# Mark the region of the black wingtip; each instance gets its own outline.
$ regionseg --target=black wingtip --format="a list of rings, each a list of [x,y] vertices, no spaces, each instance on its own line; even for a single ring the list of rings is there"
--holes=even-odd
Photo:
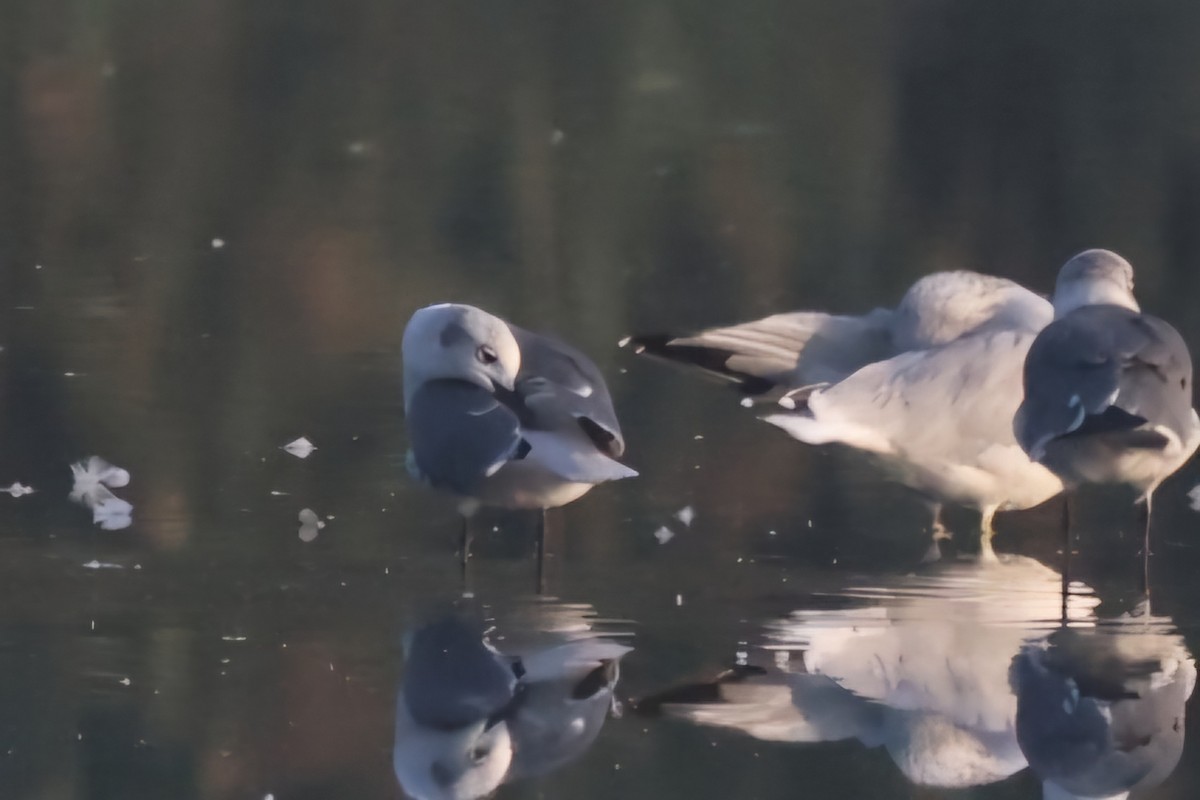
[[[678,337],[670,334],[641,334],[624,337],[619,344],[639,355],[648,355],[699,369],[730,382],[743,394],[751,396],[766,394],[776,388],[775,383],[765,378],[744,373],[728,368],[728,361],[735,353],[717,348],[678,344]]]
[[[1130,413],[1116,406],[1110,406],[1100,413],[1086,415],[1078,428],[1059,438],[1065,439],[1101,435],[1119,435],[1123,446],[1138,449],[1161,449],[1169,443],[1167,437],[1157,431],[1143,428],[1149,422],[1146,418]]]
[[[767,671],[761,667],[746,665],[738,665],[724,671],[711,681],[681,685],[631,702],[630,706],[637,713],[645,715],[657,715],[662,713],[664,707],[669,705],[714,703],[722,701],[720,687],[726,684],[739,682],[749,677],[765,675]]]

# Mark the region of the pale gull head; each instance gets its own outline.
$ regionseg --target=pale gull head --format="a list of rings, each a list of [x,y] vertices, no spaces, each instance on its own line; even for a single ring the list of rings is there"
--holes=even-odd
[[[407,407],[412,395],[421,384],[431,380],[452,379],[467,381],[491,392],[496,385],[511,391],[521,364],[521,352],[513,333],[504,321],[472,306],[456,304],[439,304],[423,308],[414,313],[405,329],[402,348],[404,366],[405,402]]]
[[[1134,311],[1140,310],[1133,294],[1134,283],[1133,268],[1125,259],[1111,251],[1100,249],[1091,249],[1079,253],[1064,264],[1058,275],[1053,300],[1056,317],[1060,318],[1071,311],[1084,305],[1107,304],[1121,306]]]

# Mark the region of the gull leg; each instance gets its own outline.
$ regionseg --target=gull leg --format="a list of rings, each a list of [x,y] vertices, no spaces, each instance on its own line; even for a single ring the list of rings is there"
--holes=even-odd
[[[1147,493],[1141,512],[1143,527],[1142,571],[1141,578],[1141,590],[1144,597],[1149,598],[1149,568],[1152,501],[1152,493]]]
[[[538,524],[538,530],[536,546],[536,593],[540,595],[544,594],[546,589],[545,550],[546,545],[547,509],[543,508],[539,511]]]
[[[952,534],[942,521],[941,516],[943,507],[941,503],[935,502],[928,504],[932,515],[931,527],[931,540],[930,545],[921,563],[929,563],[939,561],[942,556],[940,541],[951,540]]]
[[[998,561],[992,546],[992,539],[995,534],[993,523],[994,516],[998,509],[998,506],[989,506],[981,509],[980,536],[980,562],[993,563]]]
[[[471,556],[470,550],[472,541],[472,534],[470,524],[471,517],[463,513],[459,544],[460,574],[464,596],[470,592],[470,584],[469,563]]]
[[[1064,491],[1063,495],[1061,523],[1062,531],[1063,564],[1062,569],[1061,604],[1061,619],[1065,625],[1067,619],[1070,578],[1070,567],[1072,543],[1070,532],[1071,519],[1070,510],[1070,494]]]

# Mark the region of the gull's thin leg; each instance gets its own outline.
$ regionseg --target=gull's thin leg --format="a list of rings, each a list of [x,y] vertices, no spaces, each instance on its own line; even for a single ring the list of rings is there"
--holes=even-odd
[[[536,592],[540,595],[546,592],[546,571],[545,558],[547,517],[548,511],[544,508],[539,512],[536,548]]]
[[[465,581],[467,573],[468,563],[471,557],[470,551],[472,540],[470,524],[470,516],[463,514],[461,518],[462,522],[460,537],[459,548],[460,566]]]
[[[1141,588],[1143,596],[1149,598],[1149,568],[1152,501],[1152,493],[1147,493],[1142,511],[1143,533]]]
[[[991,540],[995,534],[993,524],[994,516],[998,509],[997,506],[988,506],[981,510],[980,535],[980,560],[984,562],[994,562],[998,560],[993,549]]]
[[[943,508],[943,504],[936,502],[927,504],[932,515],[930,528],[931,540],[925,555],[921,563],[932,563],[940,560],[942,556],[940,541],[951,540],[952,534],[942,521],[941,517]]]
[[[1070,507],[1070,494],[1064,491],[1063,495],[1061,523],[1062,527],[1062,539],[1063,555],[1061,599],[1061,616],[1064,624],[1067,620],[1070,577],[1070,565],[1072,545],[1070,531],[1071,522]]]

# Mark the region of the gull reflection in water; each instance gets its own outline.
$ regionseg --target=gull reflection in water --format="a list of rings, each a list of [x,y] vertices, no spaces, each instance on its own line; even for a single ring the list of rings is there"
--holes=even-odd
[[[911,782],[940,788],[963,788],[998,782],[1032,764],[1041,776],[1088,797],[1106,797],[1131,786],[1134,773],[1162,775],[1132,765],[1168,764],[1166,740],[1176,737],[1174,759],[1182,736],[1182,701],[1191,690],[1191,661],[1167,625],[1132,628],[1096,620],[1097,597],[1077,583],[1063,603],[1060,575],[1029,558],[1005,557],[998,563],[933,564],[926,572],[816,600],[837,609],[804,609],[767,625],[762,647],[714,681],[675,688],[638,702],[638,711],[664,710],[699,724],[732,728],[767,741],[816,743],[855,739],[870,747],[882,747]],[[1131,757],[1130,743],[1143,751]],[[1085,668],[1073,657],[1082,652]]]
[[[1018,741],[1032,769],[1042,779],[1044,800],[1084,798],[1125,799],[1131,790],[1157,786],[1173,772],[1183,752],[1185,705],[1195,686],[1196,666],[1183,641],[1166,618],[1153,616],[1145,608],[1087,629],[1065,628],[1026,646],[1012,662],[1011,681],[1017,699],[1016,730]]]
[[[520,608],[502,623],[486,625],[462,614],[449,614],[419,627],[406,638],[404,671],[398,694],[393,766],[403,791],[418,800],[464,800],[486,796],[503,783],[551,772],[583,754],[596,738],[615,706],[614,690],[619,677],[619,661],[631,648],[612,638],[620,633],[605,633],[590,607],[541,602]]]

